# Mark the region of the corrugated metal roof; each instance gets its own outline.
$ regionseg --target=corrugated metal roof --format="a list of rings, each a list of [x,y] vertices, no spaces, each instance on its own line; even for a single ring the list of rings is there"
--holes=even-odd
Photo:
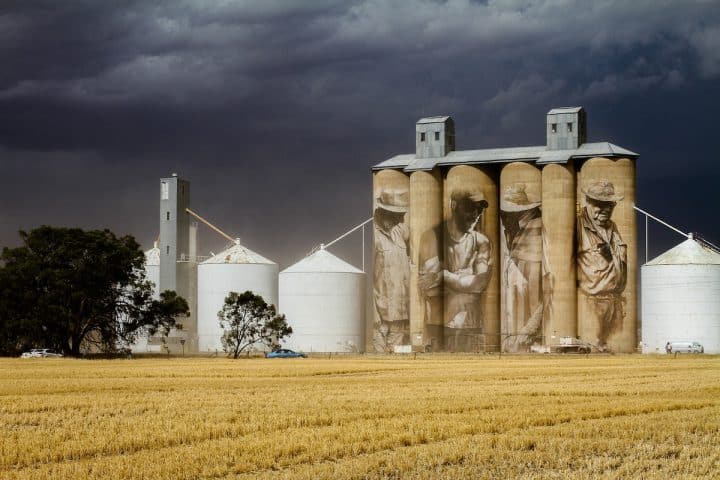
[[[364,272],[332,254],[322,247],[321,249],[308,256],[291,266],[280,272],[281,274],[288,273],[347,273],[362,274]]]
[[[145,254],[145,262],[146,266],[160,266],[160,250],[156,243],[154,247],[144,252]]]
[[[570,150],[546,150],[540,154],[540,156],[537,162],[538,164],[559,163],[567,163],[571,157],[572,157],[576,150],[572,149]]]
[[[404,169],[406,171],[428,170],[432,170],[437,163],[443,159],[443,157],[419,158],[415,158],[414,157]]]
[[[420,119],[415,123],[418,124],[441,123],[443,123],[449,118],[451,117],[448,116],[434,116],[430,117],[425,117]]]
[[[581,107],[557,107],[559,108],[554,108],[552,109],[547,113],[548,115],[553,114],[576,113],[583,109]]]
[[[415,158],[415,154],[403,154],[401,155],[397,155],[388,159],[373,167],[373,169],[394,168],[404,168]]]
[[[201,265],[208,264],[274,264],[276,263],[248,249],[240,244],[237,240],[236,244],[220,253],[213,256],[207,260],[201,262]]]
[[[546,146],[535,146],[456,151],[449,152],[445,157],[427,158],[417,159],[414,154],[398,155],[376,165],[371,169],[376,170],[387,168],[402,168],[406,171],[431,170],[436,166],[447,166],[464,164],[506,163],[516,161],[534,161],[539,164],[554,163],[565,163],[572,158],[611,157],[625,157],[638,158],[639,154],[608,142],[583,143],[578,149],[568,150],[547,150]]]
[[[709,248],[703,246],[692,238],[687,240],[650,261],[645,264],[646,266],[661,265],[720,265],[720,254]]]
[[[575,151],[572,156],[578,158],[596,156],[618,156],[639,157],[639,154],[608,142],[597,142],[595,143],[584,143],[577,149]]]

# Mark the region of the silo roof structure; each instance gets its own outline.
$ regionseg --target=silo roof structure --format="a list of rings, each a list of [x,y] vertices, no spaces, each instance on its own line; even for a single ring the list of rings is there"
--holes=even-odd
[[[241,245],[239,239],[235,239],[235,244],[220,253],[214,255],[210,258],[200,263],[202,264],[274,264],[276,263],[251,250]]]
[[[160,266],[160,249],[155,241],[154,247],[144,252],[145,256],[145,262],[146,266]]]
[[[280,272],[281,273],[356,273],[361,274],[365,272],[355,267],[332,254],[323,248],[322,248],[293,265]]]
[[[720,265],[720,254],[709,248],[703,246],[698,242],[692,239],[688,239],[680,244],[650,261],[645,264],[649,266],[656,265]]]

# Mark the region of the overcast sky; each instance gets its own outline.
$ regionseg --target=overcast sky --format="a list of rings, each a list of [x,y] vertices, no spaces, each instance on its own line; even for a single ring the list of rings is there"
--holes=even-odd
[[[64,1],[2,0],[0,12],[0,245],[17,245],[17,231],[43,224],[106,228],[134,235],[147,249],[158,232],[159,178],[174,172],[191,181],[192,207],[248,246],[285,267],[302,257],[313,245],[330,240],[371,215],[371,166],[397,154],[414,152],[414,123],[420,116],[448,114],[455,118],[458,149],[545,144],[545,113],[554,106],[583,105],[588,113],[588,141],[609,141],[639,153],[638,205],[688,231],[699,231],[717,243],[720,239],[717,209],[720,174],[720,5],[717,1],[610,0],[386,1],[209,1]],[[650,252],[653,256],[682,239],[652,227]],[[207,229],[201,229],[203,253],[221,249],[225,241]],[[338,251],[359,264],[358,238]]]

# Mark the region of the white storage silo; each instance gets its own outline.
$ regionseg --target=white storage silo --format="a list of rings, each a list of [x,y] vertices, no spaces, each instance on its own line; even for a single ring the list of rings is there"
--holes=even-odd
[[[160,250],[158,246],[158,242],[154,242],[154,247],[145,252],[145,269],[146,279],[152,283],[153,287],[153,299],[159,299],[160,256]]]
[[[703,345],[705,353],[720,353],[720,254],[703,246],[691,237],[682,243],[642,266],[641,271],[642,305],[642,353],[664,353],[666,343],[670,341],[698,341]]]
[[[223,307],[226,296],[231,292],[241,293],[248,290],[263,297],[266,302],[278,306],[278,265],[256,253],[243,247],[237,239],[235,245],[203,262],[198,265],[198,330],[199,352],[223,352],[221,339],[223,332],[219,324],[218,313]]]
[[[145,254],[145,273],[146,279],[152,283],[153,290],[152,299],[159,299],[159,291],[158,287],[159,283],[160,261],[160,250],[157,242],[154,242],[154,247],[144,252]],[[148,346],[148,339],[146,335],[143,334],[138,336],[136,342],[130,346],[131,350],[136,353],[139,353],[151,351],[154,347]]]
[[[307,352],[351,352],[364,351],[365,343],[365,273],[322,248],[304,259],[282,271],[279,276],[280,311],[286,316],[293,333],[283,344],[292,349]]]

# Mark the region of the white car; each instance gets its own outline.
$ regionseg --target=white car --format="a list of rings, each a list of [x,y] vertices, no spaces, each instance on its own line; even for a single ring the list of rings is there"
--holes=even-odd
[[[21,356],[21,358],[58,358],[64,356],[60,353],[53,351],[55,350],[44,348],[46,349],[33,349],[27,352],[24,352]]]

